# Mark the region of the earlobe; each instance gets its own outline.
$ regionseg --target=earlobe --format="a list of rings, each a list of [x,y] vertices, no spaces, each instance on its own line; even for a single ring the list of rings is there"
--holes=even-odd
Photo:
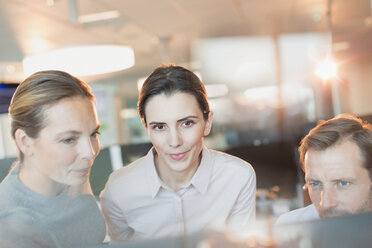
[[[19,150],[25,155],[31,156],[33,153],[31,147],[32,142],[32,138],[27,135],[25,131],[21,129],[17,129],[15,133],[15,142]]]
[[[208,115],[208,119],[206,120],[206,124],[204,130],[204,136],[205,136],[209,135],[210,131],[211,131],[213,119],[214,114],[211,110]]]

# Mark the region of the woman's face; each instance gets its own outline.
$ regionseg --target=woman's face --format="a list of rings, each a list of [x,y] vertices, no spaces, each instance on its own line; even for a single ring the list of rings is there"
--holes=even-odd
[[[24,164],[29,163],[32,169],[38,184],[41,186],[58,188],[59,186],[70,185],[80,185],[87,181],[91,167],[95,158],[99,152],[100,147],[98,137],[100,125],[97,116],[95,107],[93,102],[87,99],[79,97],[72,97],[63,99],[55,104],[46,107],[44,114],[46,125],[40,132],[38,137],[34,139],[30,138],[30,145],[29,154],[25,155]]]
[[[199,164],[199,156],[203,147],[203,137],[209,134],[212,122],[212,114],[210,114],[207,121],[204,120],[202,112],[194,96],[187,93],[174,93],[169,96],[162,94],[154,96],[146,103],[145,112],[147,123],[147,131],[150,139],[157,153],[156,160],[157,169],[167,174],[171,174],[175,172],[179,175],[181,173],[188,175],[190,171],[195,171]]]

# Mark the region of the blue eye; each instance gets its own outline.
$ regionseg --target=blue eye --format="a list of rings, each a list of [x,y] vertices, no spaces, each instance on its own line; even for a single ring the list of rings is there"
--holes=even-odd
[[[67,144],[73,144],[75,142],[76,138],[75,137],[71,137],[69,138],[64,139],[63,138],[62,143]]]
[[[320,184],[320,182],[310,182],[307,184],[311,187],[318,187]]]
[[[339,181],[338,184],[343,187],[348,186],[350,183],[351,182],[345,181]]]

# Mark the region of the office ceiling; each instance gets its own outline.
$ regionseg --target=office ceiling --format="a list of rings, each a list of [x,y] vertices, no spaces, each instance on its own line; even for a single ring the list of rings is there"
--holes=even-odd
[[[269,35],[273,36],[283,33],[308,32],[327,32],[331,26],[335,51],[344,56],[372,53],[372,33],[371,0],[212,0],[23,0],[0,0],[0,81],[11,82],[23,79],[21,63],[23,56],[45,51],[54,48],[79,44],[111,44],[128,45],[134,48],[136,62],[135,66],[124,72],[131,75],[147,73],[162,62],[172,62],[180,64],[191,64],[190,48],[197,38],[207,38],[233,36]],[[118,10],[119,18],[82,23],[78,21],[80,16]],[[330,2],[332,7],[330,14],[327,9]],[[326,19],[329,13],[331,17],[331,23]]]

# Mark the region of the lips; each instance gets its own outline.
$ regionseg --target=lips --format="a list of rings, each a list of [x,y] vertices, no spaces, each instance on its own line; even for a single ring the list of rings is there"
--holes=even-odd
[[[187,152],[183,152],[185,153],[180,153],[170,154],[168,155],[172,158],[171,159],[179,161],[180,160],[181,160],[186,156]]]

